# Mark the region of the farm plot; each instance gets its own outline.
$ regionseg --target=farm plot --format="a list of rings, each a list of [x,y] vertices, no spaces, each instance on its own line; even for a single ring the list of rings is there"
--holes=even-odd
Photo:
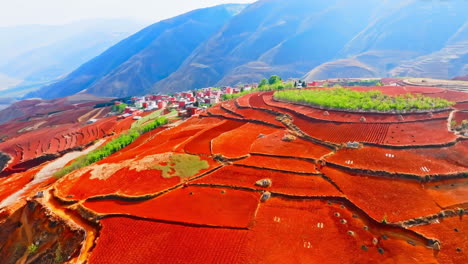
[[[374,143],[377,144],[382,144],[386,137],[390,124],[365,124],[367,123],[360,124],[338,123],[306,120],[301,118],[293,119],[293,123],[300,129],[307,134],[312,137],[325,141],[337,143],[345,143],[350,141]]]
[[[468,102],[464,102],[462,103],[457,103],[454,107],[455,109],[460,110],[468,110]]]
[[[453,120],[455,121],[457,125],[459,125],[461,124],[463,120],[468,120],[468,111],[458,111],[454,113],[452,121]]]
[[[447,124],[447,120],[432,120],[430,121],[424,121],[411,123],[395,124],[391,124],[388,130],[387,136],[385,137],[384,144],[389,145],[403,146],[408,145],[430,145],[445,144],[456,140],[457,136],[448,130]]]
[[[468,200],[468,182],[464,179],[460,180],[449,180],[437,182],[426,184],[426,189],[428,194],[432,196],[435,202],[444,209],[449,208],[462,207]]]
[[[406,87],[398,86],[374,86],[370,87],[362,86],[352,86],[350,87],[344,87],[352,90],[364,92],[369,91],[380,91],[384,94],[391,96],[394,96],[408,93],[408,91],[404,88]]]
[[[241,187],[268,191],[276,193],[280,193],[292,196],[328,196],[337,197],[342,195],[335,187],[320,176],[306,176],[298,174],[281,172],[236,166],[226,166],[190,183],[196,184],[223,185],[235,187]],[[255,185],[255,182],[264,179],[270,179],[272,183],[272,187],[260,187]]]
[[[305,140],[300,138],[297,138],[292,141],[286,141],[282,139],[289,134],[285,131],[278,131],[267,135],[263,136],[254,141],[250,149],[250,153],[256,153],[270,155],[289,157],[295,157],[312,159],[316,160],[325,155],[331,152],[331,149]]]
[[[340,111],[323,109],[307,106],[277,101],[274,101],[271,96],[264,96],[269,105],[277,107],[286,111],[288,110],[301,115],[302,118],[311,119],[310,121],[330,121],[346,123],[362,123],[361,118],[365,117],[365,123],[396,123],[413,121],[424,120],[428,120],[436,118],[447,118],[449,114],[449,111],[440,111],[429,115],[426,113],[396,114],[384,113],[386,114],[374,113],[360,113],[345,111]]]
[[[268,113],[261,110],[257,110],[249,108],[250,109],[238,108],[234,111],[238,114],[244,116],[245,119],[254,120],[260,121],[269,124],[281,127],[285,127],[284,126],[280,121],[276,120],[276,116],[273,114]]]
[[[59,195],[64,198],[70,196],[75,200],[82,200],[90,197],[114,194],[118,195],[133,196],[138,196],[158,193],[182,183],[182,179],[202,174],[219,165],[211,159],[193,156],[197,158],[199,163],[203,162],[203,166],[197,166],[198,170],[194,171],[194,161],[188,160],[186,164],[172,158],[178,154],[170,153],[163,153],[126,160],[122,160],[117,163],[107,163],[106,159],[92,165],[76,171],[57,182],[56,188]],[[191,156],[186,154],[181,155]]]
[[[465,263],[468,258],[468,236],[466,235],[468,231],[468,219],[466,215],[462,217],[453,217],[441,219],[438,222],[428,225],[414,226],[409,228],[428,237],[434,238],[440,241],[441,247],[440,251],[435,253],[435,257],[438,263]]]
[[[468,163],[462,159],[466,154],[459,150],[461,147],[454,146],[442,148],[418,149],[392,149],[367,146],[359,149],[341,149],[335,154],[327,158],[328,162],[355,169],[378,171],[385,171],[390,173],[403,174],[411,174],[423,176],[426,175],[437,175],[452,174],[464,172],[468,172],[468,164],[463,164],[463,162]]]
[[[143,263],[192,263],[196,264],[213,263],[248,263],[244,251],[244,246],[246,242],[248,230],[213,228],[203,228],[190,226],[170,224],[144,220],[139,220],[123,217],[112,217],[101,220],[102,229],[96,246],[89,259],[89,264],[114,263],[126,263],[130,264]]]
[[[177,189],[161,196],[147,201],[139,202],[124,202],[115,200],[93,201],[87,201],[82,205],[100,214],[122,214],[135,216],[143,218],[188,224],[193,224],[207,226],[246,228],[250,226],[252,221],[260,199],[260,194],[252,192],[228,189],[197,187],[186,187],[188,188]]]
[[[212,127],[201,133],[188,142],[185,146],[185,151],[189,153],[195,154],[210,155],[212,154],[211,141],[220,135],[224,133],[235,129],[245,124],[246,123],[238,121],[230,120],[225,120],[219,125]]]
[[[253,123],[248,123],[229,131],[227,131],[212,140],[211,142],[212,154],[221,154],[227,157],[231,158],[244,156],[250,153],[250,148],[253,142],[259,138],[263,136],[268,135],[278,130],[274,128],[267,126],[257,124]]]
[[[248,263],[274,263],[281,259],[291,263],[347,263],[352,259],[354,263],[391,263],[395,262],[408,263],[433,263],[432,250],[426,247],[425,241],[403,229],[389,229],[372,221],[366,217],[342,204],[328,203],[322,200],[289,200],[277,198],[272,198],[260,206],[257,214],[256,223],[249,235],[246,255],[252,260]],[[406,240],[411,240],[415,246],[410,245]]]
[[[423,187],[420,183],[407,180],[397,180],[365,175],[354,175],[335,169],[328,167],[324,167],[321,171],[334,182],[352,203],[366,212],[369,216],[378,221],[396,222],[438,213],[441,209]]]
[[[318,174],[315,164],[311,162],[303,160],[291,158],[283,158],[257,155],[253,155],[245,159],[240,160],[234,163],[237,165],[262,169],[267,169],[288,172],[307,174]]]
[[[449,90],[444,91],[446,92],[431,94],[425,94],[426,96],[442,98],[453,102],[467,102],[468,100],[468,93],[466,92],[455,91]]]
[[[256,93],[252,93],[250,94],[246,94],[248,95],[241,96],[235,99],[236,104],[240,106],[240,107],[244,107],[249,108],[251,107],[249,101],[251,96],[256,95]]]
[[[212,107],[207,110],[209,114],[216,116],[219,116],[229,118],[239,119],[242,118],[238,116],[228,112],[221,108],[220,105],[217,105]]]

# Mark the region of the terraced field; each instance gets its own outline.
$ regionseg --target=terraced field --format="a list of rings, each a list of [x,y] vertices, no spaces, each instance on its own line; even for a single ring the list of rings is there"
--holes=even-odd
[[[273,101],[271,91],[249,94],[233,100],[223,102],[177,125],[157,129],[144,135],[125,148],[92,165],[76,170],[62,178],[30,193],[33,200],[49,210],[52,219],[58,219],[62,229],[85,235],[81,244],[71,243],[75,247],[70,256],[69,263],[200,263],[464,263],[468,261],[468,216],[468,138],[449,130],[452,111],[466,112],[463,102],[444,112],[415,114],[376,114],[339,112]],[[127,129],[132,125],[104,120],[68,133],[55,135],[46,142],[47,134],[41,134],[39,143],[19,138],[6,152],[21,163],[38,153],[56,152],[107,134]],[[387,94],[398,94],[410,92],[457,97],[452,92],[438,88],[378,87]],[[35,169],[20,173],[12,173],[0,180],[6,186],[15,190],[34,177]],[[6,220],[21,206],[0,210],[0,229],[9,227]],[[56,252],[47,252],[46,241],[40,241],[35,255],[50,254],[57,256]],[[19,237],[8,242],[26,246],[32,241]],[[0,187],[0,199],[11,194]],[[44,190],[44,195],[36,195],[37,190]]]

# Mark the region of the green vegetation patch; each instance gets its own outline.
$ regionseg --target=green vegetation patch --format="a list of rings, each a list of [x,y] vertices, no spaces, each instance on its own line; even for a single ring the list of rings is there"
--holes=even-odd
[[[169,159],[167,163],[154,166],[153,169],[161,170],[163,174],[161,175],[165,178],[177,177],[184,178],[188,178],[197,174],[201,170],[209,168],[209,165],[207,161],[200,159],[200,157],[195,155],[183,154],[173,154]]]
[[[80,157],[75,160],[69,165],[61,169],[54,174],[54,178],[60,178],[75,170],[85,167],[103,159],[131,144],[133,142],[140,136],[145,133],[150,131],[158,127],[168,123],[168,119],[165,117],[160,117],[152,122],[143,126],[134,128],[114,139],[105,145],[87,154]]]
[[[321,106],[331,108],[354,110],[374,111],[385,112],[408,112],[420,110],[431,110],[448,108],[456,103],[440,98],[436,98],[424,96],[420,94],[406,94],[395,96],[386,95],[377,90],[362,92],[344,88],[336,88],[332,89],[291,90],[280,91],[276,91],[273,98],[290,102],[306,104],[314,106]]]

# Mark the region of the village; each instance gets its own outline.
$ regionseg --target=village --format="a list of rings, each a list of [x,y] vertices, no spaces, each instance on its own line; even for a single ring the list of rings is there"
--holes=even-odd
[[[235,87],[214,87],[204,88],[194,91],[179,92],[172,95],[148,95],[137,97],[132,97],[128,100],[124,102],[118,100],[114,102],[114,105],[119,106],[122,111],[121,113],[112,113],[115,114],[119,114],[117,119],[133,118],[135,121],[141,118],[140,114],[145,111],[162,110],[177,111],[180,118],[187,118],[197,115],[205,109],[220,102],[225,94],[229,95],[236,94],[257,88],[258,84],[249,84]]]

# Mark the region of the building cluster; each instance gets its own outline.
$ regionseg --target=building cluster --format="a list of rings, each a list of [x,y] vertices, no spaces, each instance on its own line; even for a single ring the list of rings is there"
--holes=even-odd
[[[139,97],[133,97],[129,100],[125,102],[116,101],[115,104],[117,105],[125,103],[127,105],[119,118],[127,118],[131,116],[135,119],[138,113],[142,111],[149,111],[161,109],[177,110],[180,117],[190,117],[198,114],[207,107],[218,103],[221,101],[224,94],[234,94],[251,90],[257,86],[256,84],[253,85],[245,85],[236,87],[208,88],[203,88],[195,91],[179,92],[172,95],[147,95]]]

